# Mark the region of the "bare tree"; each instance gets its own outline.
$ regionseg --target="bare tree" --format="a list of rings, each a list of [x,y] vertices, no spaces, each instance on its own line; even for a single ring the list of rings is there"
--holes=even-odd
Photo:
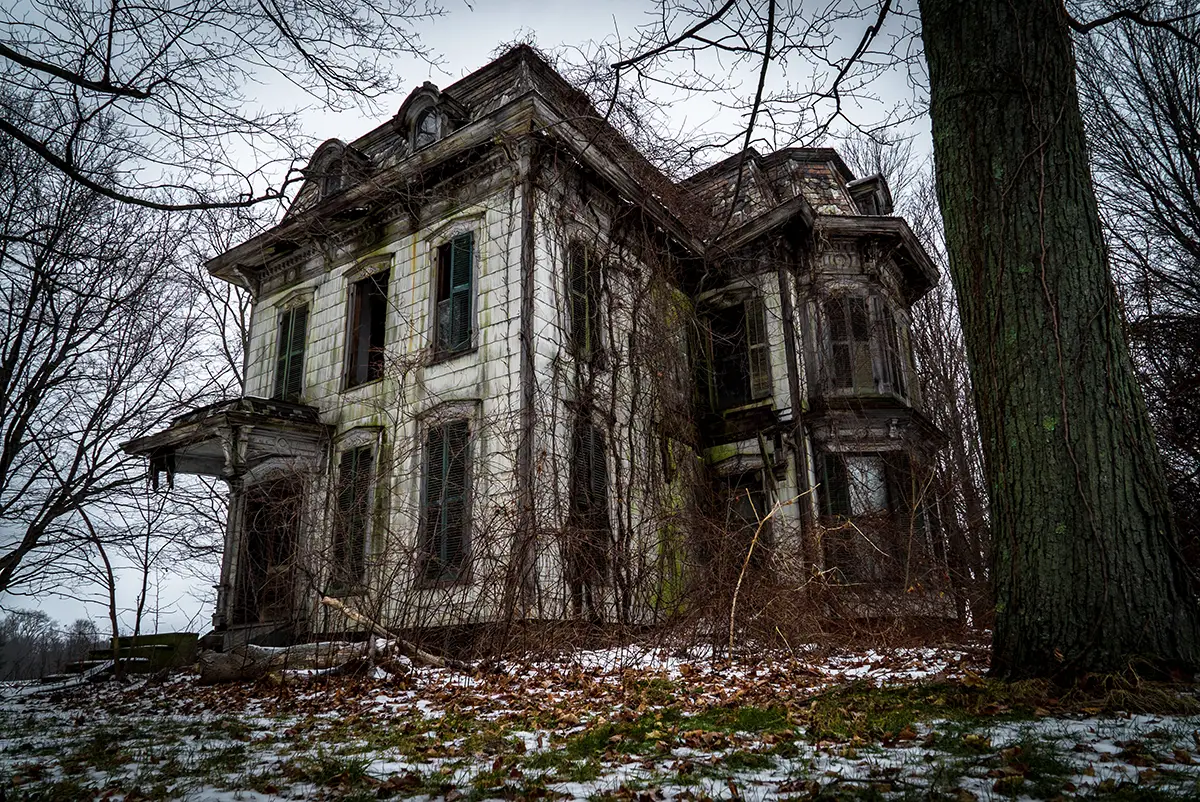
[[[17,91],[0,99],[0,131],[50,168],[91,191],[125,202],[166,209],[248,205],[282,197],[300,176],[297,111],[276,107],[246,90],[257,85],[294,88],[309,100],[334,109],[373,98],[395,86],[389,62],[398,56],[430,57],[416,35],[416,26],[441,12],[429,0],[381,0],[364,3],[336,0],[283,4],[236,0],[230,3],[36,0],[6,7],[0,19],[0,80]],[[113,120],[125,130],[119,140],[106,135]],[[261,165],[251,173],[236,166],[249,163]],[[108,158],[96,161],[96,148],[103,148]]]
[[[0,592],[17,593],[31,591],[57,561],[90,543],[79,514],[88,509],[100,520],[120,512],[106,505],[143,480],[143,466],[117,449],[117,444],[161,426],[175,414],[205,397],[211,385],[187,371],[197,360],[199,341],[192,293],[176,279],[175,245],[182,219],[122,204],[44,168],[36,156],[9,137],[0,137],[0,173],[5,175],[0,203],[0,372]],[[101,173],[111,155],[103,141],[78,152]],[[119,142],[124,132],[110,123],[105,136]],[[6,92],[5,103],[12,107],[20,103]]]
[[[1097,190],[1108,237],[1113,270],[1122,293],[1134,355],[1165,462],[1170,493],[1191,568],[1200,567],[1200,371],[1200,46],[1200,2],[1181,0],[1164,5],[1163,14],[1179,18],[1174,31],[1143,26],[1127,19],[1080,39],[1080,87]]]

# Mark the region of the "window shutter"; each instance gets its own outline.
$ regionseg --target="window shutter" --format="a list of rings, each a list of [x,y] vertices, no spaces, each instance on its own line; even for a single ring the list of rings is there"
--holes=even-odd
[[[426,442],[425,478],[424,543],[425,558],[424,575],[427,580],[454,579],[460,576],[466,560],[466,506],[469,445],[469,424],[465,421],[457,421],[429,429]]]
[[[287,401],[299,401],[303,387],[303,365],[308,309],[306,305],[285,311],[280,317],[277,345],[277,357],[274,398]]]
[[[826,453],[821,456],[821,511],[823,515],[850,515],[850,502],[849,483],[844,460],[842,456],[837,454]]]
[[[372,449],[368,446],[343,451],[339,460],[338,517],[333,547],[333,561],[335,570],[344,581],[357,582],[362,580],[365,570],[366,535],[370,516],[370,498]]]
[[[469,347],[471,334],[470,316],[473,244],[473,234],[467,233],[453,239],[451,245],[451,277],[449,318],[450,318],[447,346],[449,351],[459,351]]]
[[[752,399],[759,399],[768,397],[772,394],[769,345],[767,338],[765,307],[762,298],[753,298],[745,301],[746,339],[748,352],[750,393]]]

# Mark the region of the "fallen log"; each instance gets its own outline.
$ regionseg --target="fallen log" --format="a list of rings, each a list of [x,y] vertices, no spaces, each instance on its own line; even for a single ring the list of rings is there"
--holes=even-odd
[[[365,645],[360,643],[330,642],[317,642],[277,648],[241,644],[225,652],[203,651],[198,658],[200,674],[198,682],[204,686],[226,682],[255,680],[271,672],[293,669],[327,669],[342,665],[355,658],[363,657]]]
[[[381,625],[359,612],[349,607],[339,599],[323,596],[321,603],[340,612],[348,618],[369,628],[371,632],[390,641],[396,651],[407,657],[416,665],[439,668],[446,668],[469,673],[475,672],[475,667],[467,663],[449,658],[443,658],[421,649],[411,642],[398,638]]]

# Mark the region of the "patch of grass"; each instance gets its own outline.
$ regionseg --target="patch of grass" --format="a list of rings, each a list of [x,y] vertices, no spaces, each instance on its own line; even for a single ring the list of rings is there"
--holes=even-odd
[[[367,777],[366,768],[371,760],[338,756],[320,750],[316,755],[300,759],[287,765],[287,776],[291,779],[326,787],[346,788],[362,784]]]

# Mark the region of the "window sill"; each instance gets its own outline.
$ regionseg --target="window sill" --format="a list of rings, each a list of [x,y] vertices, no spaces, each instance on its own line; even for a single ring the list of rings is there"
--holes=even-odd
[[[472,343],[470,346],[456,351],[441,351],[433,350],[428,365],[431,366],[447,363],[464,356],[475,354],[479,350],[477,344]]]
[[[383,382],[385,377],[380,377],[352,385],[344,385],[340,391],[341,394],[353,393],[364,389],[378,386]]]

